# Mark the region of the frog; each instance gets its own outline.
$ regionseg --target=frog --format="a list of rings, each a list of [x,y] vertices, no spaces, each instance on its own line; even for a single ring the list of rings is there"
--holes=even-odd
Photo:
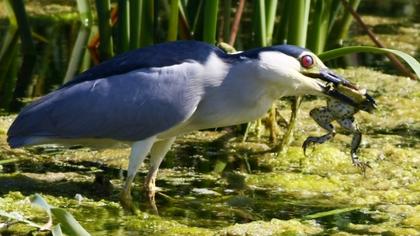
[[[368,162],[364,162],[359,159],[357,153],[362,140],[362,133],[359,128],[358,124],[354,117],[354,115],[360,111],[364,111],[371,113],[376,109],[377,105],[374,99],[368,94],[366,89],[359,89],[355,86],[337,85],[331,85],[331,90],[335,89],[335,90],[344,95],[351,98],[347,103],[334,98],[328,98],[326,106],[312,109],[309,114],[312,119],[321,127],[327,131],[327,133],[321,136],[309,136],[304,142],[302,146],[305,156],[307,147],[313,144],[322,144],[332,139],[336,134],[335,127],[331,124],[335,120],[343,129],[348,131],[353,135],[351,143],[351,152],[350,152],[352,164],[365,172],[366,168],[371,168]]]

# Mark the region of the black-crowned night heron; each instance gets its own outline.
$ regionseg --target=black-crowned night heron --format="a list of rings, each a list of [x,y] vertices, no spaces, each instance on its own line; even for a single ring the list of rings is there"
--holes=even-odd
[[[261,48],[234,54],[227,54],[218,48],[201,42],[191,41],[181,41],[161,44],[140,49],[117,56],[84,72],[57,90],[43,97],[24,108],[13,123],[8,132],[8,144],[15,149],[23,146],[53,143],[60,144],[80,144],[85,145],[121,142],[131,145],[127,178],[121,196],[122,205],[131,207],[131,185],[138,169],[149,152],[151,156],[149,171],[144,185],[148,191],[153,192],[158,168],[165,155],[178,135],[196,130],[240,124],[254,120],[265,114],[275,100],[283,96],[295,96],[307,94],[330,96],[351,104],[351,99],[340,93],[326,84],[341,84],[347,86],[349,82],[333,74],[321,61],[318,57],[306,49],[289,45],[283,45]]]

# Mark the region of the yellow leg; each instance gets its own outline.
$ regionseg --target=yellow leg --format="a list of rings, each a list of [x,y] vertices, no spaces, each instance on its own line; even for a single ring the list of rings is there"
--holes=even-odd
[[[125,209],[129,210],[133,210],[133,207],[131,193],[131,185],[134,179],[140,165],[144,160],[151,148],[157,137],[151,137],[149,138],[135,142],[132,144],[127,173],[127,178],[123,189],[120,198],[121,204]]]
[[[158,170],[159,167],[163,159],[168,151],[175,140],[175,136],[171,138],[159,141],[154,144],[150,152],[151,156],[150,162],[150,166],[149,171],[145,180],[144,186],[148,196],[149,202],[153,210],[157,215],[159,213],[158,212],[155,200],[155,193],[156,189],[155,182]]]

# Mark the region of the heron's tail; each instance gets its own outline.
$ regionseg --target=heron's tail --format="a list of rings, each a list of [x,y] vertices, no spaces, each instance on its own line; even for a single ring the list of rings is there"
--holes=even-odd
[[[20,137],[8,136],[7,141],[10,147],[13,148],[18,148],[28,145],[26,141],[26,138],[22,137]]]
[[[39,138],[51,136],[51,133],[50,133],[52,125],[47,116],[48,112],[43,106],[43,101],[45,101],[45,97],[44,97],[24,108],[13,122],[9,128],[7,134],[7,142],[11,148],[17,148],[29,145],[37,144]]]

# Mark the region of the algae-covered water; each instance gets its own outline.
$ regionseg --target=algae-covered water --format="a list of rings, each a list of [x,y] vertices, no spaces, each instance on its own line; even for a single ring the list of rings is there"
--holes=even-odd
[[[351,165],[350,152],[351,135],[340,133],[330,142],[310,148],[305,157],[301,148],[303,141],[310,135],[318,136],[325,133],[308,115],[311,109],[325,105],[325,99],[306,96],[299,115],[294,140],[286,152],[278,154],[269,151],[272,144],[265,136],[258,140],[253,134],[243,143],[241,135],[233,134],[231,129],[195,132],[178,138],[172,149],[162,164],[157,181],[159,192],[156,197],[159,216],[154,215],[143,192],[142,183],[148,168],[147,160],[135,180],[133,196],[139,210],[135,215],[124,211],[118,201],[127,165],[128,149],[90,150],[82,148],[63,149],[54,147],[41,147],[11,150],[6,143],[6,132],[15,115],[3,114],[0,118],[0,211],[19,214],[36,223],[43,224],[49,219],[46,213],[30,204],[29,198],[38,192],[49,204],[68,210],[93,235],[420,235],[420,86],[418,82],[365,68],[359,68],[337,69],[337,73],[366,88],[378,103],[378,108],[373,114],[361,113],[355,115],[363,134],[363,140],[359,152],[359,158],[370,163],[371,168],[364,174]],[[394,17],[364,16],[365,21],[388,47],[399,49],[419,58],[419,42],[420,24],[403,21]],[[63,20],[63,11],[68,19],[77,17],[73,2],[57,0],[57,4],[46,7],[37,7],[27,10],[37,17],[40,8],[39,16],[54,16],[58,22]],[[28,225],[0,216],[0,235],[39,235],[48,234]],[[368,64],[382,70],[391,64],[384,57],[368,55],[364,58]],[[372,44],[363,32],[356,30],[350,44]],[[278,104],[283,117],[288,118],[290,114],[289,104],[281,100]],[[53,13],[60,7],[60,14]],[[0,8],[0,17],[5,14]]]
[[[93,235],[420,235],[420,115],[419,111],[420,83],[401,77],[388,75],[365,68],[350,68],[335,70],[347,78],[367,88],[379,105],[375,114],[359,113],[355,115],[363,132],[363,140],[359,155],[362,160],[368,161],[372,169],[368,169],[364,175],[351,164],[349,151],[351,136],[339,133],[331,142],[310,148],[305,158],[300,146],[308,135],[319,135],[325,133],[308,116],[309,109],[326,104],[324,99],[306,98],[299,116],[294,140],[287,152],[278,155],[268,151],[270,144],[265,138],[258,140],[253,136],[243,143],[241,137],[232,135],[230,130],[205,131],[192,133],[179,138],[162,165],[157,184],[160,188],[156,198],[160,216],[153,215],[142,191],[142,182],[147,170],[147,162],[142,168],[136,179],[133,194],[141,213],[129,214],[120,207],[118,199],[128,155],[128,149],[118,149],[95,151],[79,148],[69,150],[50,147],[12,150],[6,144],[6,130],[15,116],[2,116],[0,120],[0,209],[7,212],[17,212],[35,222],[44,223],[49,219],[44,212],[30,205],[28,197],[38,192],[52,205],[66,209]],[[35,228],[0,217],[0,233],[6,235],[26,235],[39,233]],[[282,116],[287,117],[289,112],[288,103],[279,101]],[[223,172],[213,171],[221,163],[228,164]],[[80,194],[82,198],[75,199],[75,194]]]

